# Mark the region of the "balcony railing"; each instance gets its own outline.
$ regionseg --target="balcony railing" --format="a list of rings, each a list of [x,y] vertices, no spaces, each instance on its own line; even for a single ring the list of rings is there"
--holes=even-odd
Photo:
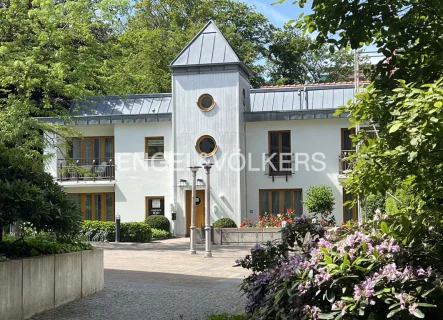
[[[348,157],[355,153],[355,150],[342,150],[340,155],[339,156],[339,174],[346,175],[352,171],[353,167],[353,161],[349,160]]]
[[[265,174],[271,176],[274,182],[274,177],[283,176],[287,180],[290,175],[294,174],[294,154],[290,153],[276,153],[272,154],[265,154]]]
[[[57,180],[61,182],[64,181],[99,181],[108,180],[110,181],[115,180],[115,171],[114,158],[108,159],[74,159],[72,160],[58,159],[57,176]]]

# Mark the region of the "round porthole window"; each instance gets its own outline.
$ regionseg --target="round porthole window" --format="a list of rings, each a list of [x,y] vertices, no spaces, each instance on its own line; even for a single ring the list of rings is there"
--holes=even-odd
[[[204,94],[200,96],[197,103],[199,108],[204,111],[209,111],[214,107],[215,103],[214,99],[213,98],[210,94]]]
[[[217,148],[217,146],[216,142],[214,138],[208,135],[204,135],[197,140],[196,149],[199,154],[206,157],[212,156],[216,152]]]

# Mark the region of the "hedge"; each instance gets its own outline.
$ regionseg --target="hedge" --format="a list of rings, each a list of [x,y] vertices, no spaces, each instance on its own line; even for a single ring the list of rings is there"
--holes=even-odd
[[[8,259],[28,257],[49,254],[57,254],[81,251],[93,249],[92,248],[91,244],[73,240],[65,240],[57,239],[46,233],[42,233],[35,236],[26,236],[21,239],[17,239],[14,237],[6,234],[0,244],[0,261]]]
[[[168,219],[166,217],[158,215],[151,215],[146,218],[145,223],[149,225],[152,229],[153,228],[166,231],[169,232],[170,230],[170,223]]]
[[[128,222],[124,223],[121,223],[121,242],[138,242],[143,243],[150,242],[152,238],[152,230],[146,223],[142,222]],[[111,242],[115,241],[115,222],[91,221],[82,221],[82,233],[91,232],[90,236],[91,240],[98,232],[108,231],[107,238],[106,236],[107,241]]]

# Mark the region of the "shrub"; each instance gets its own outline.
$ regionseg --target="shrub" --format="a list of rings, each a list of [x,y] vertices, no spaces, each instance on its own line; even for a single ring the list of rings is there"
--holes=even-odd
[[[158,215],[151,215],[146,218],[145,223],[149,225],[152,228],[163,230],[169,232],[170,230],[170,223],[168,219],[166,217]]]
[[[71,238],[67,240],[56,239],[48,234],[46,233],[41,233],[34,236],[27,236],[17,239],[15,237],[8,235],[5,236],[2,242],[0,242],[0,261],[5,258],[9,259],[14,258],[18,258],[29,257],[47,254],[57,254],[88,250],[92,249],[91,244],[82,242]]]
[[[52,176],[44,171],[43,162],[32,158],[28,154],[24,154],[22,150],[17,148],[7,148],[2,144],[0,144],[0,201],[2,208],[0,215],[0,230],[5,226],[17,222],[28,222],[38,231],[46,231],[50,230],[57,235],[72,236],[78,233],[81,217],[81,212],[59,184],[55,182]],[[3,236],[0,232],[0,242]]]
[[[170,233],[166,231],[158,229],[152,228],[151,227],[152,234],[152,238],[153,238],[161,239],[170,238]]]
[[[213,228],[236,228],[237,226],[235,222],[230,218],[228,218],[224,217],[226,218],[221,218],[214,222],[213,226],[215,227]]]
[[[142,242],[140,243],[150,242],[152,238],[152,232],[150,227],[146,223],[140,222],[126,222],[121,224],[121,234],[120,234],[122,242]],[[82,233],[91,232],[90,239],[99,232],[107,231],[108,233],[106,237],[107,241],[111,242],[115,241],[115,222],[91,221],[83,221],[82,224]]]
[[[323,185],[319,186],[313,186],[308,189],[306,195],[306,199],[303,203],[307,208],[308,212],[318,214],[320,214],[320,222],[325,226],[335,226],[335,218],[332,213],[334,208],[335,200],[333,193],[331,188]]]
[[[432,319],[443,319],[443,298],[442,253],[439,249],[442,236],[440,223],[431,222],[431,227],[416,223],[417,217],[406,212],[401,218],[383,217],[386,221],[375,220],[362,225],[348,223],[335,232],[329,232],[312,243],[312,249],[290,257],[283,254],[277,254],[282,245],[272,248],[258,247],[251,251],[251,257],[238,262],[255,262],[255,264],[239,263],[244,267],[251,267],[253,273],[243,281],[242,290],[246,293],[247,301],[246,310],[250,318],[271,319],[382,319],[390,318],[397,319],[427,318]],[[420,230],[415,239],[411,238],[412,229]],[[402,236],[402,228],[407,230]]]

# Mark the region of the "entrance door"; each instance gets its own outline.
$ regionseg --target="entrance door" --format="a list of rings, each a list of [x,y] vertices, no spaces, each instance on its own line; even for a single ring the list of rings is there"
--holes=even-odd
[[[200,228],[200,227],[205,225],[205,191],[203,190],[197,190],[196,193],[196,228]],[[188,236],[190,235],[191,213],[191,205],[192,191],[187,189],[186,194],[186,235]]]

